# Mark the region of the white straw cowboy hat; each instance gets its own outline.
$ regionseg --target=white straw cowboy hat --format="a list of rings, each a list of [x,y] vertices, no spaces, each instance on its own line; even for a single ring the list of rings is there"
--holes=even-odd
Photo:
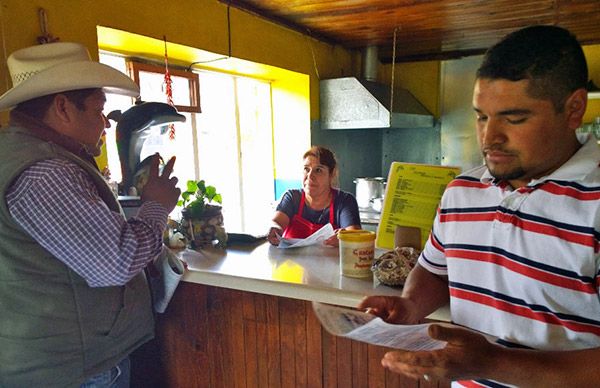
[[[139,86],[124,74],[106,65],[91,60],[86,47],[78,43],[58,42],[24,48],[13,52],[7,59],[8,68],[12,79],[13,87],[0,97],[0,111],[12,108],[19,103],[35,98],[51,94],[73,90],[92,88],[101,88],[106,92],[135,97],[139,96]]]

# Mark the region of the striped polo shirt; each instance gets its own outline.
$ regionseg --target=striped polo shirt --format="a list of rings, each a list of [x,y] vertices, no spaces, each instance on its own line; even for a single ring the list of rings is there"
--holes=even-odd
[[[600,305],[598,285],[599,275],[600,199],[600,151],[595,137],[579,138],[584,144],[566,163],[548,176],[531,181],[527,186],[514,190],[505,182],[496,182],[485,166],[476,168],[458,177],[448,185],[442,199],[429,239],[419,260],[420,265],[434,274],[447,275],[449,280],[451,315],[453,322],[498,337],[501,344],[548,350],[567,350],[600,347]],[[490,381],[479,380],[477,384],[464,382],[463,386],[500,386]]]

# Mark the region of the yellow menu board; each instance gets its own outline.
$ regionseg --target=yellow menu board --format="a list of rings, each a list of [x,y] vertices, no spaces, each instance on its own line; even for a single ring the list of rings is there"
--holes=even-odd
[[[389,171],[380,221],[377,231],[376,246],[383,249],[393,249],[396,226],[405,226],[418,227],[421,232],[421,247],[423,247],[429,235],[440,199],[448,183],[460,173],[460,168],[443,166],[397,162],[393,162]]]

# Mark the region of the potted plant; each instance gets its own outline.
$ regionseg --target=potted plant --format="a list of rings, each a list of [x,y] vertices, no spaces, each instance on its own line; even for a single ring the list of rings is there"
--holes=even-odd
[[[190,179],[187,183],[187,189],[181,193],[181,200],[178,201],[178,206],[183,206],[181,225],[181,229],[191,243],[192,248],[213,245],[224,247],[227,240],[227,235],[224,228],[222,209],[222,196],[219,194],[214,186],[206,185],[205,180],[195,181]]]

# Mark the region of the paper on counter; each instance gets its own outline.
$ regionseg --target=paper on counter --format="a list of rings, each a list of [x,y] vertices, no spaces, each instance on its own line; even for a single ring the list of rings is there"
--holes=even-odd
[[[428,328],[430,324],[406,325],[390,324],[371,314],[352,309],[329,305],[317,302],[312,302],[314,311],[324,328],[333,335],[340,336],[376,345],[413,351],[427,351],[441,349],[447,345],[445,341],[436,340],[428,336]]]
[[[335,234],[335,232],[332,225],[329,222],[311,235],[303,239],[285,238],[280,238],[280,242],[277,248],[296,248],[319,244],[323,244],[323,242]]]

